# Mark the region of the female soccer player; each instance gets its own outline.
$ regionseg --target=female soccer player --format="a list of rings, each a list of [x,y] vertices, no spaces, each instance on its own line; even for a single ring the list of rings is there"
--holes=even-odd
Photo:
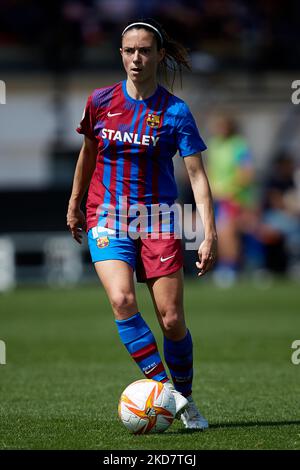
[[[201,415],[192,398],[193,360],[193,348],[191,335],[186,326],[183,303],[183,258],[180,240],[175,235],[175,220],[170,216],[166,224],[164,215],[156,220],[152,213],[156,207],[171,207],[177,196],[172,159],[178,150],[186,166],[196,202],[200,210],[205,232],[205,237],[198,250],[199,259],[196,263],[200,277],[211,268],[216,256],[217,239],[209,184],[202,164],[201,153],[206,147],[198,132],[194,119],[185,103],[158,84],[158,68],[180,70],[182,66],[188,67],[187,54],[183,46],[171,40],[161,26],[152,20],[131,23],[123,31],[120,51],[127,76],[126,80],[108,87],[97,89],[88,98],[83,117],[77,131],[85,135],[76,168],[67,216],[67,223],[74,239],[81,244],[83,229],[87,230],[89,247],[93,263],[110,301],[121,340],[144,374],[146,378],[168,383],[175,397],[177,416],[181,418],[186,428],[203,430],[209,427],[206,419]],[[163,364],[153,335],[138,309],[134,285],[134,270],[138,281],[147,283],[164,337],[164,354],[174,385],[170,381]],[[86,219],[80,208],[83,196],[89,186]],[[144,222],[137,228],[133,216],[137,208]]]

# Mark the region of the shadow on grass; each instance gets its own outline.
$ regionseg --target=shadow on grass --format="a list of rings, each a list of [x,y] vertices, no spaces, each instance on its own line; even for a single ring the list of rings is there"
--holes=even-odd
[[[300,425],[300,420],[296,420],[292,421],[265,421],[243,422],[236,422],[220,423],[210,424],[208,430],[204,430],[206,432],[213,429],[240,428],[264,427],[290,426],[291,425]],[[191,429],[181,429],[177,430],[171,431],[166,431],[163,433],[164,435],[169,434],[184,434],[199,433],[200,431],[196,429],[195,430]]]

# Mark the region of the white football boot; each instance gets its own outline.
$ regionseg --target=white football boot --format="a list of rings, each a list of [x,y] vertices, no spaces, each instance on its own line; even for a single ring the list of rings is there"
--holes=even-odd
[[[191,395],[187,397],[188,405],[184,412],[181,415],[181,419],[186,429],[195,429],[202,430],[202,431],[208,428],[209,427],[208,422],[201,414],[195,404]]]
[[[176,419],[180,419],[180,417],[185,410],[189,405],[188,399],[184,397],[180,392],[176,391],[172,383],[167,381],[164,385],[169,388],[173,395],[175,399],[176,409],[176,416],[175,414]]]

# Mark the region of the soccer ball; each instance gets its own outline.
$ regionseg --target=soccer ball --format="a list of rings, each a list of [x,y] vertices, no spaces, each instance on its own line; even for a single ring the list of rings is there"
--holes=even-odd
[[[174,397],[170,389],[160,382],[148,379],[143,379],[131,383],[123,392],[119,400],[118,413],[121,420],[130,433],[137,434],[142,434],[165,431],[172,423],[175,417],[176,411],[176,406]]]

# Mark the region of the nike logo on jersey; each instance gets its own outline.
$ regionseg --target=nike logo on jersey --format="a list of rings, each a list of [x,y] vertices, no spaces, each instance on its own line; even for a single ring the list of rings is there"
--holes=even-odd
[[[140,135],[135,133],[129,132],[123,132],[110,129],[103,128],[101,131],[101,137],[104,139],[108,139],[114,141],[118,140],[119,141],[126,143],[126,142],[131,143],[148,146],[152,144],[155,147],[160,137],[149,136],[151,135],[146,135],[138,136]]]
[[[161,257],[160,260],[162,262],[164,262],[176,256],[174,255],[176,254],[172,255],[168,257],[165,258]]]
[[[112,117],[115,116],[120,115],[123,113],[121,112],[115,113],[111,113],[110,110],[107,114],[108,117]]]

